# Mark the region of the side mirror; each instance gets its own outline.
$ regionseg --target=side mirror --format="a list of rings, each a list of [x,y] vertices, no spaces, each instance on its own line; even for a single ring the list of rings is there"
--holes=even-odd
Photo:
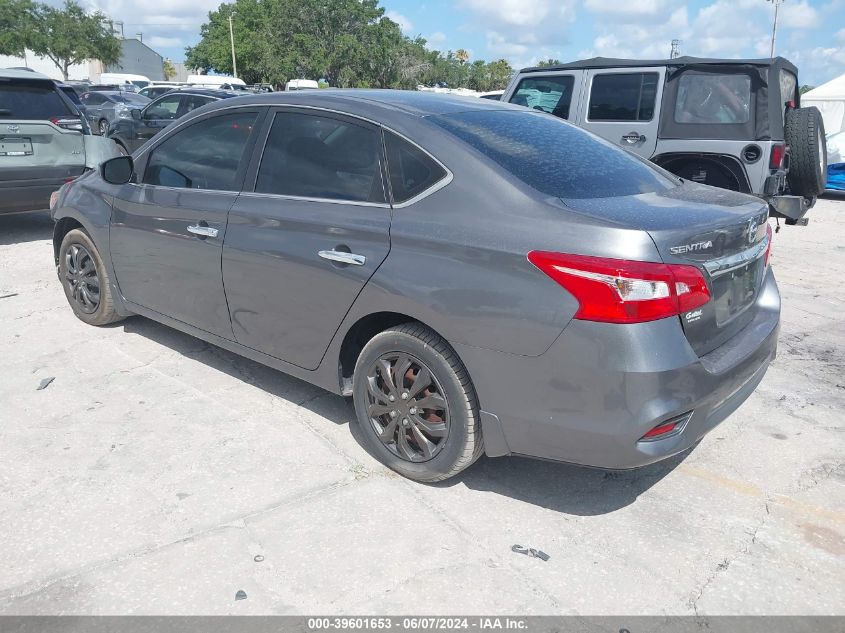
[[[127,184],[131,180],[134,170],[134,163],[131,156],[119,156],[110,159],[104,162],[101,167],[101,174],[104,180],[108,183],[118,185]]]
[[[131,115],[134,120],[141,120],[141,112],[139,109],[135,108],[131,110]]]

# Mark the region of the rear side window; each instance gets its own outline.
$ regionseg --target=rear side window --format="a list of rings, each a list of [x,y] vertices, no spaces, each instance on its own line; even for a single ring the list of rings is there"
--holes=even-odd
[[[0,80],[0,119],[7,118],[29,120],[45,120],[74,114],[53,85],[46,82],[8,82]]]
[[[381,171],[381,151],[379,134],[374,128],[327,116],[298,113],[276,113],[267,141],[257,176],[255,192],[313,198],[366,202],[385,202]]]
[[[203,106],[212,101],[212,98],[203,96],[186,94],[182,98],[182,108],[180,112],[180,116],[183,116],[193,110]]]
[[[385,131],[385,140],[392,193],[394,203],[398,204],[408,201],[428,189],[447,176],[445,169],[423,151],[395,134]]]
[[[521,80],[509,102],[552,114],[564,119],[568,119],[574,83],[574,77],[570,75],[560,75],[562,76],[530,77]]]
[[[593,77],[590,96],[588,119],[592,121],[649,121],[653,119],[659,75],[655,73],[623,73],[619,74],[600,74]]]
[[[198,122],[170,136],[153,150],[148,162],[144,179],[145,184],[182,188],[231,191],[235,189],[238,170],[257,115],[250,112],[221,115]]]
[[[751,77],[743,74],[704,74],[686,73],[680,79],[678,85],[678,95],[674,115],[675,122],[704,124],[717,123],[744,123],[749,122],[751,98]]]
[[[604,140],[598,138],[581,129],[556,118],[528,112],[498,110],[466,112],[448,116],[431,117],[433,121],[498,164],[506,171],[543,194],[566,199],[614,197],[669,190],[677,184],[644,161]]]

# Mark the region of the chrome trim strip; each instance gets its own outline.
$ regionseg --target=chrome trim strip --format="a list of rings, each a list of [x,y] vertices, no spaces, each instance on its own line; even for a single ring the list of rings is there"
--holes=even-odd
[[[711,277],[719,276],[743,267],[762,256],[765,252],[769,244],[769,237],[765,236],[758,244],[742,252],[721,258],[708,261],[703,264],[705,268]]]
[[[281,194],[276,194],[244,191],[240,193],[240,197],[264,198],[286,200],[340,204],[381,208],[390,209],[389,203],[377,203],[365,201],[356,201],[341,199],[332,199]]]

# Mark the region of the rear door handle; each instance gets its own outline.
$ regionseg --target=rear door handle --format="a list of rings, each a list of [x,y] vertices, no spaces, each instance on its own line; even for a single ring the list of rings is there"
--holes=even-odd
[[[632,132],[622,136],[622,141],[630,145],[645,141],[646,137],[635,132]]]
[[[318,252],[319,257],[332,261],[345,264],[358,265],[358,266],[366,264],[366,257],[361,255],[347,252],[332,250],[323,250]]]
[[[187,228],[188,232],[201,236],[206,237],[217,237],[219,230],[215,228],[207,226],[195,225],[189,225]]]

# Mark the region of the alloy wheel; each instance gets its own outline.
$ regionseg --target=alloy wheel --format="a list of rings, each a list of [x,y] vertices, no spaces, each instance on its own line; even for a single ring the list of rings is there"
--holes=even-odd
[[[79,244],[71,244],[65,254],[65,280],[68,285],[71,297],[81,312],[92,315],[100,305],[100,281],[93,258],[87,249]]]
[[[378,438],[385,447],[401,459],[412,462],[424,462],[433,458],[444,448],[450,429],[449,406],[439,380],[422,361],[409,354],[401,352],[393,352],[381,355],[372,365],[367,374],[367,413],[370,423]]]

